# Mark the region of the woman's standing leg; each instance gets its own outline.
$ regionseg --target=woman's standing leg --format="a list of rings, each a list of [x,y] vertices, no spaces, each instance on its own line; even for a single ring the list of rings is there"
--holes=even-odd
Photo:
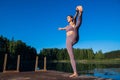
[[[69,77],[74,77],[78,76],[77,73],[76,67],[76,63],[74,58],[73,45],[72,47],[73,44],[70,37],[67,37],[66,44],[67,49],[70,59],[71,64],[74,72],[74,74]]]

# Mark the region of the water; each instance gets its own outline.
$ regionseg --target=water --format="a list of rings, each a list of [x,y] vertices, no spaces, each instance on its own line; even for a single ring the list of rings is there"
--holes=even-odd
[[[102,78],[111,78],[113,80],[120,80],[120,64],[85,64],[77,63],[77,70],[79,75],[83,75],[84,74],[85,75],[94,76]],[[47,63],[47,69],[50,70],[55,70],[60,71],[73,73],[72,72],[71,64],[69,63]]]
[[[110,78],[114,80],[120,80],[120,68],[108,68],[104,69],[94,69],[94,76],[108,78]]]

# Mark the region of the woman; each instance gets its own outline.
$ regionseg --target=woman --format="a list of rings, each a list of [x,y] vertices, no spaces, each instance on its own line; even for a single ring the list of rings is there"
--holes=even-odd
[[[77,6],[76,9],[76,13],[74,17],[71,16],[67,16],[67,20],[69,24],[69,25],[63,28],[59,28],[59,30],[66,30],[66,37],[67,35],[66,41],[66,45],[67,49],[70,59],[70,60],[72,67],[74,73],[68,77],[77,77],[78,75],[76,68],[76,63],[74,58],[73,45],[78,42],[79,39],[78,30],[80,26],[82,18],[82,6]],[[76,20],[77,18],[77,22]]]

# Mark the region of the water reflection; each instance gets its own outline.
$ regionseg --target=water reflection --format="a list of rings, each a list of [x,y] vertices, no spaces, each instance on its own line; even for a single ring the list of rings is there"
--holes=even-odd
[[[105,69],[94,69],[94,76],[100,77],[109,78],[116,80],[120,80],[120,68],[109,68]]]
[[[106,78],[112,78],[114,80],[120,80],[120,76],[119,78],[120,74],[120,64],[85,64],[77,63],[77,70],[79,74],[80,75],[84,75],[82,74],[88,75],[92,75],[97,77]],[[47,63],[47,69],[50,70],[54,70],[66,72],[72,72],[71,64],[69,63]]]

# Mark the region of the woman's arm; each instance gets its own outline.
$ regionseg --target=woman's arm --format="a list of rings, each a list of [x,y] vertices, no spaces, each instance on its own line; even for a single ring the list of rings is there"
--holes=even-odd
[[[62,28],[58,28],[58,30],[66,30],[66,27]]]
[[[76,20],[79,12],[76,8],[76,12],[73,18],[73,21],[76,26]]]

